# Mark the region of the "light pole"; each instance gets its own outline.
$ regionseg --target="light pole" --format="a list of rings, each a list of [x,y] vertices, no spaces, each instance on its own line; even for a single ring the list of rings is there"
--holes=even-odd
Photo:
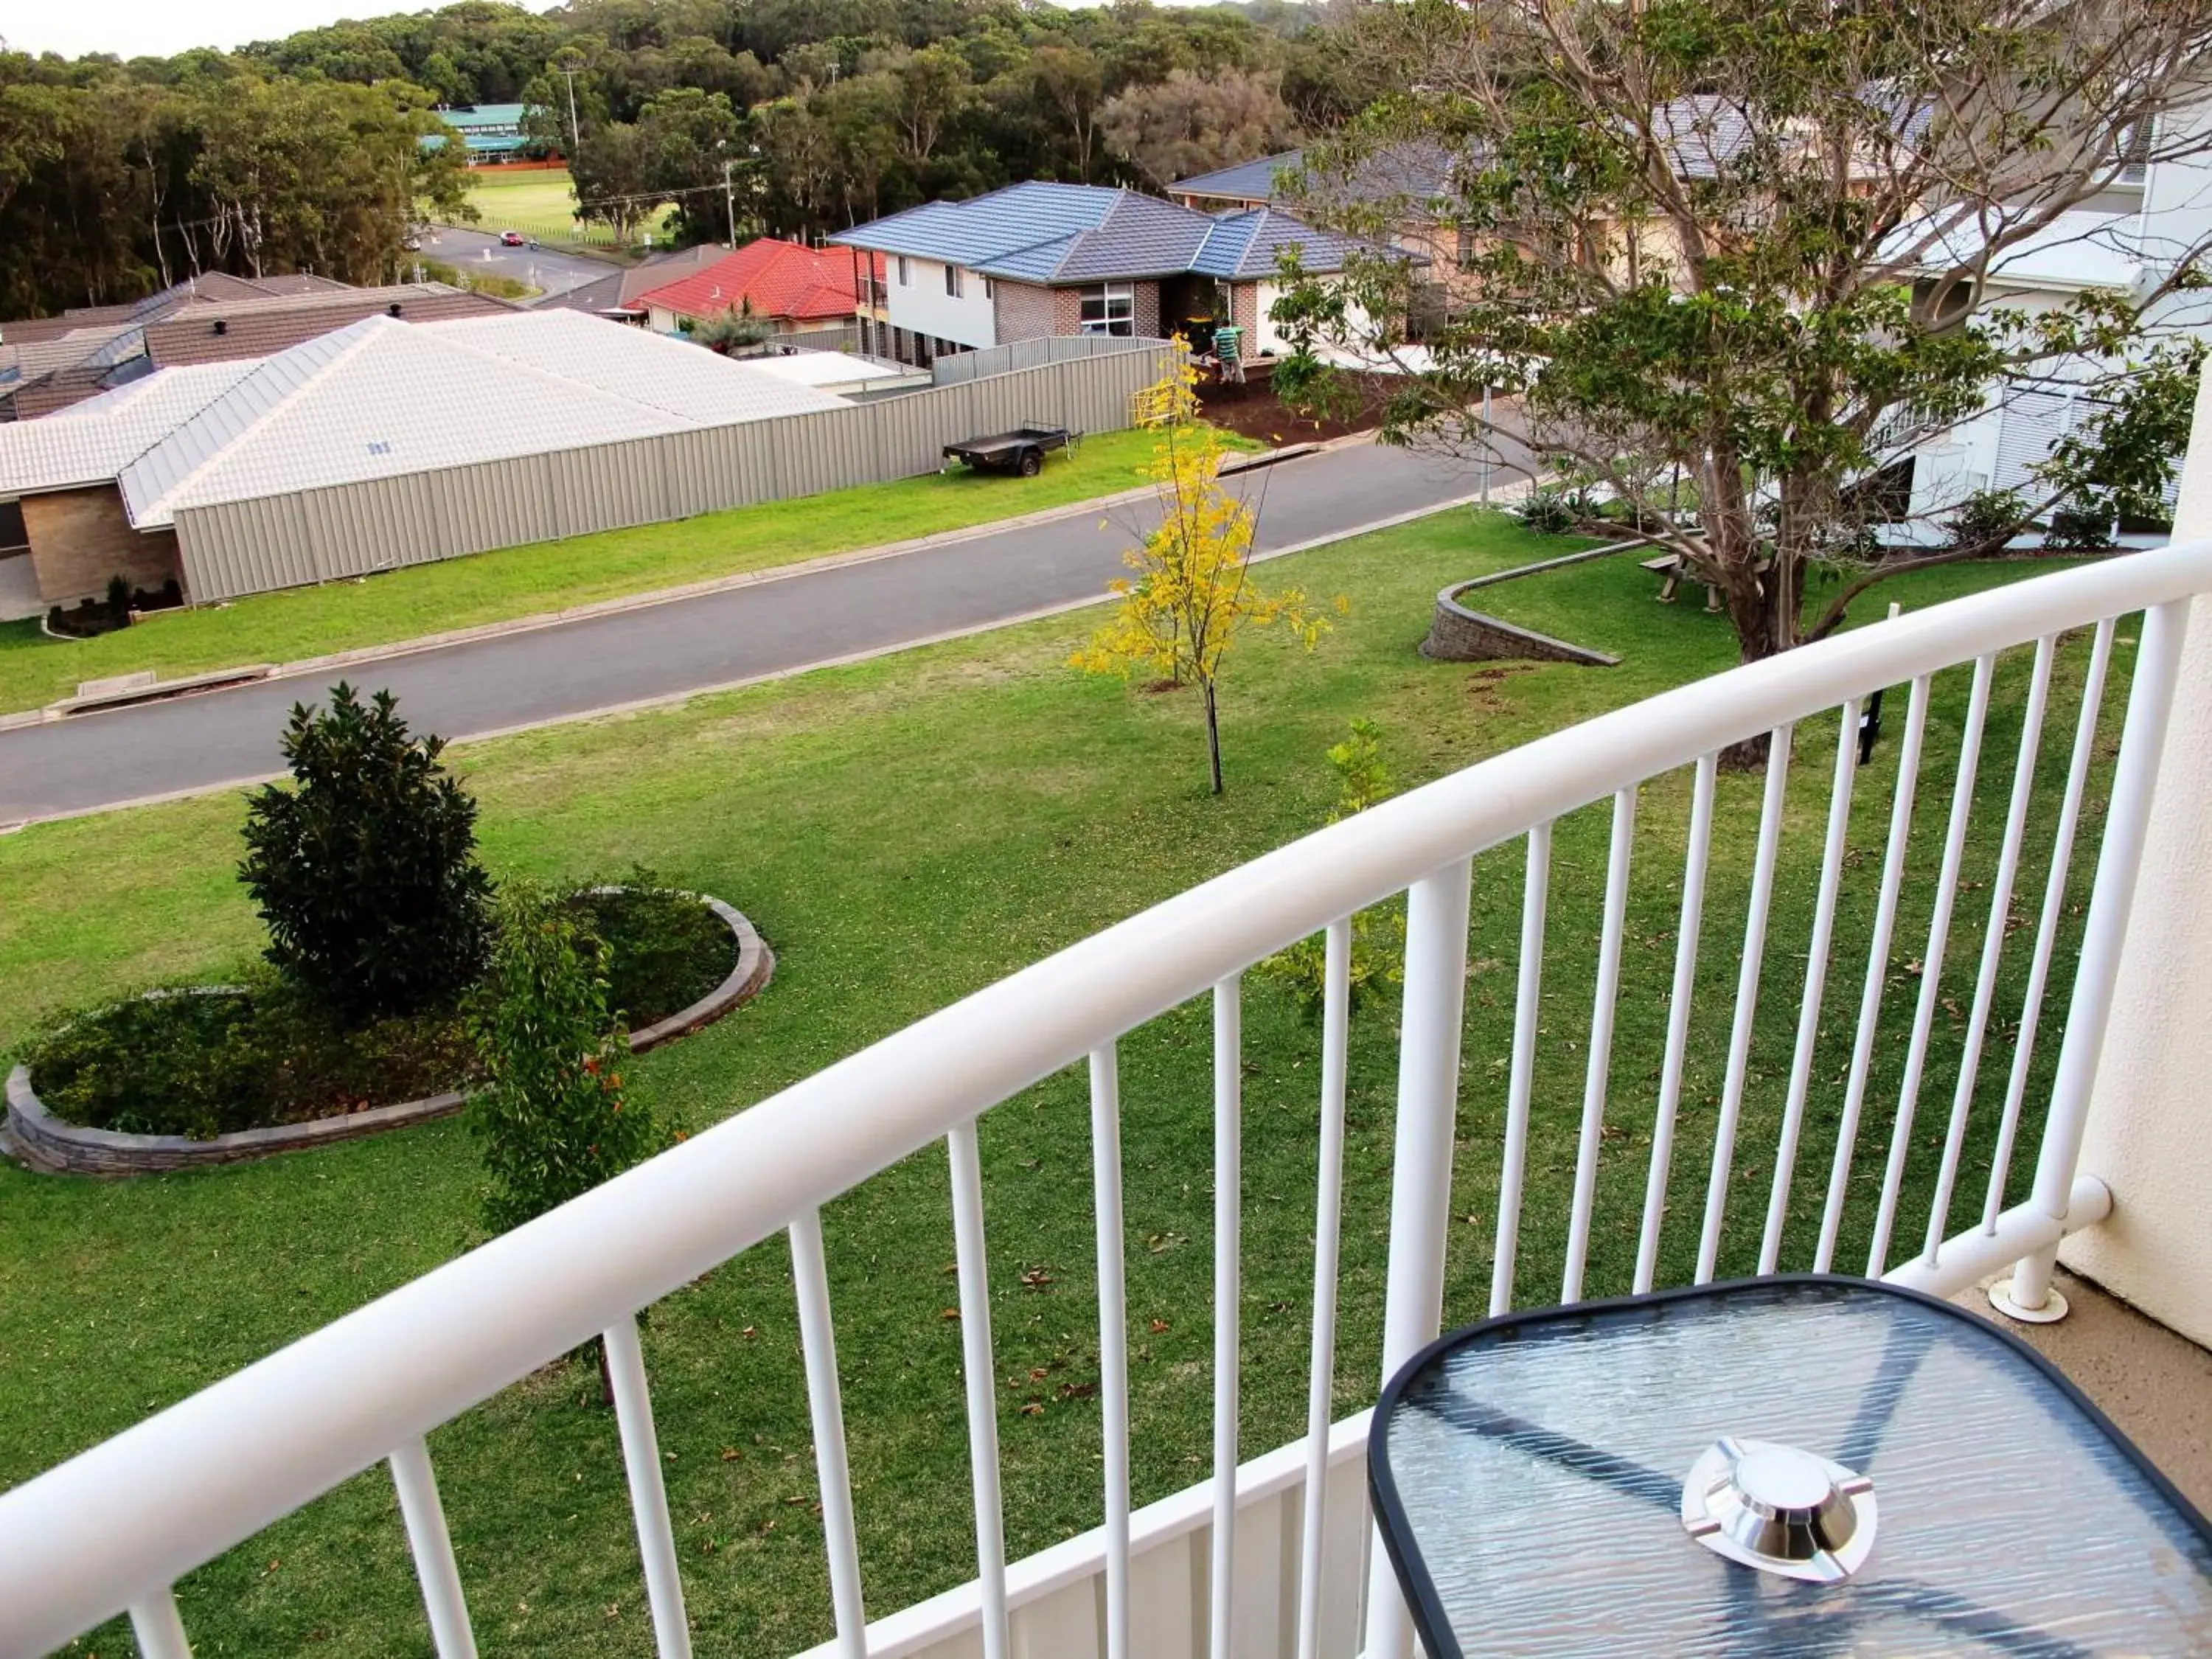
[[[579,66],[572,64],[558,68],[556,71],[562,76],[566,83],[571,116],[572,145],[570,158],[573,161],[576,149],[580,146],[580,137],[574,87],[574,77],[579,71]]]
[[[732,170],[736,164],[734,157],[723,161],[723,179],[729,228],[729,246],[734,251],[735,238],[734,198],[732,179]]]

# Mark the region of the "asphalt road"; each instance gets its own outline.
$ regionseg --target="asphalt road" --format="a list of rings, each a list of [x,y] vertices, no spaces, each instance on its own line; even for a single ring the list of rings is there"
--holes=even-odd
[[[489,232],[434,226],[422,239],[422,256],[453,265],[465,273],[493,274],[520,280],[550,295],[562,293],[605,276],[620,268],[611,262],[540,248],[505,248],[498,241],[499,226],[494,225]]]
[[[393,658],[327,676],[395,691],[413,728],[459,738],[669,697],[1006,622],[1103,593],[1147,510],[1099,510],[718,592]],[[290,706],[322,692],[325,678],[303,675],[0,732],[0,825],[246,781],[280,769],[278,739]],[[1477,482],[1459,465],[1363,443],[1240,474],[1237,487],[1259,505],[1258,550],[1282,548],[1469,495]]]

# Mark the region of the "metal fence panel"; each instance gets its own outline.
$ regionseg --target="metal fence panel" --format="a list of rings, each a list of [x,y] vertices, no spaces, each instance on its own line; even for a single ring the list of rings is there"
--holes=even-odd
[[[533,455],[180,512],[177,530],[189,588],[196,603],[504,548],[925,474],[939,469],[945,445],[1030,423],[1103,433],[1128,426],[1131,396],[1166,373],[1176,349],[1170,343],[1054,336],[940,360],[969,367],[927,391],[800,415]]]

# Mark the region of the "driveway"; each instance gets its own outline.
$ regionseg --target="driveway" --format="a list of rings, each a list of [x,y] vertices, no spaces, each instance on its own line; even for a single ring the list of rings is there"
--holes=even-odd
[[[433,225],[422,238],[422,256],[448,264],[466,273],[491,274],[514,278],[552,295],[568,291],[621,269],[616,263],[542,248],[506,248],[498,240],[499,226],[495,225],[489,232]]]
[[[278,738],[293,702],[319,697],[331,679],[394,690],[413,728],[458,739],[666,698],[992,627],[1100,595],[1123,568],[1120,555],[1152,516],[1147,503],[1121,509],[1077,508],[1069,516],[702,596],[400,656],[325,675],[282,679],[0,732],[0,823],[75,812],[249,780],[279,769]],[[1239,475],[1237,487],[1260,507],[1256,546],[1261,552],[1336,535],[1473,495],[1477,482],[1460,465],[1400,450],[1359,443]]]

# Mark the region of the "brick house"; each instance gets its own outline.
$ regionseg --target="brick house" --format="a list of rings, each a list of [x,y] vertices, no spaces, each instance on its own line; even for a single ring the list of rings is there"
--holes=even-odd
[[[908,362],[1038,337],[1089,333],[1158,338],[1194,320],[1234,321],[1246,329],[1246,355],[1267,356],[1284,348],[1269,318],[1282,254],[1293,249],[1305,271],[1324,275],[1340,270],[1357,244],[1265,205],[1213,215],[1123,189],[1029,181],[965,201],[930,203],[856,227],[830,239],[855,251],[881,256],[883,274],[862,316],[867,349]]]

